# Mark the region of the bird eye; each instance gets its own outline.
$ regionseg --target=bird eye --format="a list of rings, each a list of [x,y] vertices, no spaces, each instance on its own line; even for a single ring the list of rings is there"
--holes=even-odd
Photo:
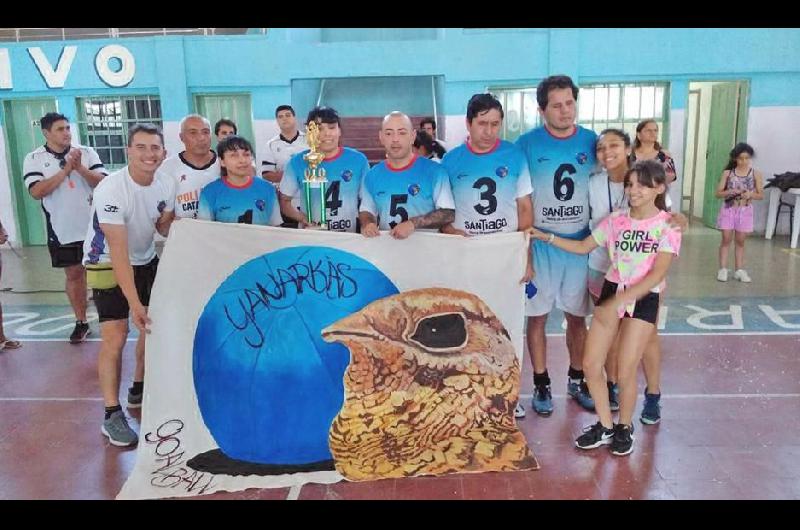
[[[419,321],[413,334],[409,339],[428,349],[446,349],[459,348],[465,345],[467,341],[467,332],[465,318],[461,313],[449,313],[427,317]]]

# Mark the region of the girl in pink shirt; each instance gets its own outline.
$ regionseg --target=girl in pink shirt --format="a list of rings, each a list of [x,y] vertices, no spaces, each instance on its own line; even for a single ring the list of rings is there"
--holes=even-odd
[[[665,210],[666,176],[662,165],[652,159],[635,163],[625,174],[625,189],[629,198],[630,210],[615,211],[599,223],[588,237],[581,241],[570,240],[533,229],[529,231],[534,238],[546,241],[564,250],[578,254],[587,254],[597,247],[605,247],[611,262],[585,343],[583,366],[587,384],[594,400],[599,422],[585,429],[575,445],[583,450],[610,444],[612,454],[622,456],[632,452],[633,438],[632,418],[636,402],[636,374],[646,343],[652,334],[656,323],[660,292],[673,257],[678,255],[681,242],[681,232],[670,225],[670,214]],[[619,424],[614,424],[610,408],[604,368],[606,357],[619,330],[620,336],[618,355],[618,381],[620,392]]]

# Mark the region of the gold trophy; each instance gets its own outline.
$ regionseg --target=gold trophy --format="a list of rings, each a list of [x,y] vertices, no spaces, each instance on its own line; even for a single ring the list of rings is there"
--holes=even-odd
[[[327,229],[326,208],[325,202],[326,186],[327,182],[325,169],[318,166],[323,162],[325,155],[318,150],[320,142],[319,137],[319,128],[317,122],[313,121],[306,125],[306,138],[310,151],[303,157],[309,166],[305,169],[303,182],[306,211],[308,223],[313,226],[314,222],[314,217],[312,211],[312,194],[317,192],[311,190],[319,189],[320,206],[319,219],[319,229]]]

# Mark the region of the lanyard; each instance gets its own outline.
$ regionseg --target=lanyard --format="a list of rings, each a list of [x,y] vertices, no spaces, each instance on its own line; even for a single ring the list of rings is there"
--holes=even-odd
[[[607,181],[607,193],[609,209],[609,213],[614,213],[614,206],[612,203],[610,187],[610,176],[608,176]],[[623,190],[622,200],[616,205],[619,209],[624,202],[625,198],[625,193]]]

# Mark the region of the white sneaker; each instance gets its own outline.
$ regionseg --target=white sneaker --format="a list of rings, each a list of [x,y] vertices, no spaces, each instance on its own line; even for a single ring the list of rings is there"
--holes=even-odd
[[[727,282],[728,280],[728,270],[726,269],[719,269],[717,276],[717,280],[721,282]]]
[[[746,270],[742,269],[737,269],[734,274],[734,278],[744,283],[750,283],[751,279],[748,274]]]
[[[526,415],[525,409],[523,407],[520,403],[518,403],[514,411],[514,417],[518,419],[524,418]]]

